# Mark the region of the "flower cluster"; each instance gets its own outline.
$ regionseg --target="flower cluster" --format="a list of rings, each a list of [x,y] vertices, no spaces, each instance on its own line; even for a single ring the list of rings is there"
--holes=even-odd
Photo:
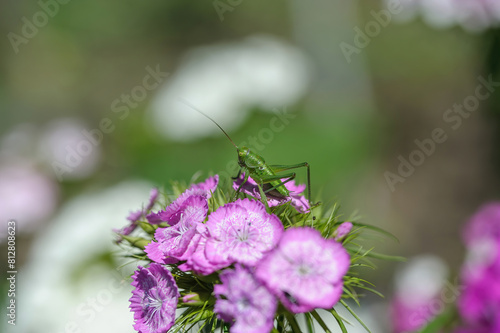
[[[500,332],[500,291],[500,203],[490,203],[481,208],[471,219],[464,231],[464,240],[468,250],[468,256],[462,271],[462,281],[464,288],[458,304],[460,314],[469,327],[457,331],[457,333],[476,332]]]
[[[130,307],[134,314],[136,331],[144,333],[176,332],[196,324],[228,329],[232,332],[269,332],[273,330],[284,331],[290,326],[295,333],[299,326],[294,315],[298,313],[314,313],[307,318],[323,321],[314,311],[319,308],[326,309],[338,316],[333,308],[344,297],[357,297],[353,287],[364,288],[364,280],[347,275],[352,262],[367,259],[359,247],[348,242],[358,236],[360,228],[353,230],[353,223],[340,221],[335,208],[321,216],[313,216],[309,202],[300,194],[306,187],[288,182],[289,198],[264,198],[265,204],[256,189],[258,185],[251,180],[241,188],[240,198],[227,203],[225,193],[220,189],[218,175],[189,187],[170,203],[153,212],[159,192],[154,189],[147,207],[131,214],[130,225],[118,232],[120,237],[141,250],[136,256],[150,262],[148,266],[140,266],[133,276],[133,294]],[[150,236],[145,238],[130,236],[138,225]],[[240,188],[241,178],[232,184],[235,189]],[[175,318],[177,308],[185,308],[184,312]]]

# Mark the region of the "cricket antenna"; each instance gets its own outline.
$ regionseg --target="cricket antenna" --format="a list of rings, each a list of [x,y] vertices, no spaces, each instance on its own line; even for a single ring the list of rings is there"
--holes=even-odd
[[[213,122],[225,135],[230,141],[233,145],[234,147],[238,149],[238,147],[230,137],[225,131],[216,121],[206,114],[197,108],[189,102],[183,98],[179,98],[180,101],[184,104],[188,106],[194,110],[198,112]]]

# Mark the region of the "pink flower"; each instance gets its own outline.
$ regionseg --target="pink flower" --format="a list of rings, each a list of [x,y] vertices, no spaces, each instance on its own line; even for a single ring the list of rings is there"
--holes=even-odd
[[[155,233],[156,242],[151,242],[145,247],[145,251],[150,259],[156,262],[165,264],[170,263],[174,263],[180,260],[186,260],[189,256],[195,250],[199,236],[197,230],[207,216],[208,210],[208,206],[206,198],[202,196],[194,195],[188,198],[182,205],[182,211],[179,222],[172,226],[165,228],[158,228]]]
[[[467,246],[471,246],[474,242],[483,240],[486,238],[490,238],[500,240],[500,202],[493,202],[483,206],[475,215],[473,215],[468,223],[464,228],[463,233],[463,238]]]
[[[31,232],[41,227],[43,222],[52,214],[57,206],[59,188],[55,182],[26,163],[13,162],[6,165],[0,165],[0,219],[5,226],[7,221],[13,219],[17,221],[17,227],[19,232]],[[0,229],[0,243],[7,238],[7,227]]]
[[[228,266],[228,263],[213,263],[208,260],[206,254],[206,244],[208,235],[206,230],[206,226],[203,225],[197,229],[199,234],[200,235],[196,235],[194,239],[196,242],[193,253],[190,254],[185,263],[178,266],[182,271],[191,271],[196,274],[205,275],[209,275],[219,270]]]
[[[284,229],[283,225],[277,216],[267,213],[263,204],[255,200],[245,199],[238,199],[236,202],[230,203],[218,208],[215,212],[211,213],[206,224],[210,236],[207,240],[205,254],[208,260],[215,264],[228,264],[236,262],[251,266],[255,265],[263,256],[267,252],[274,248],[278,242]]]
[[[464,286],[464,290],[458,302],[459,311],[461,315],[471,327],[489,327],[491,332],[500,330],[500,319],[498,315],[500,311],[500,203],[491,203],[482,207],[471,219],[464,229],[464,238],[468,252],[468,256],[462,270],[461,278]]]
[[[207,198],[210,198],[212,193],[214,192],[217,187],[219,179],[219,175],[215,175],[215,176],[207,178],[205,181],[200,183],[194,184],[187,190],[190,191],[197,192],[199,191],[205,193],[206,193]]]
[[[435,317],[436,313],[433,312],[433,308],[431,307],[433,299],[426,300],[420,303],[414,303],[408,304],[408,302],[395,296],[391,303],[391,313],[393,328],[393,332],[395,333],[416,332],[424,327]]]
[[[346,236],[347,236],[352,229],[353,225],[351,222],[344,222],[337,227],[334,238],[336,241],[340,241]]]
[[[217,298],[214,308],[214,312],[218,314],[219,318],[231,324],[231,333],[251,333],[270,332],[273,327],[274,317],[277,306],[277,301],[273,295],[268,291],[264,285],[257,281],[249,269],[245,268],[240,265],[236,265],[234,269],[226,269],[220,275],[220,279],[222,283],[214,286],[214,293]]]
[[[179,197],[163,210],[156,213],[152,213],[147,216],[148,221],[152,224],[158,224],[162,222],[168,222],[172,226],[179,222],[181,216],[185,207],[183,204],[187,200],[192,196],[202,196],[206,199],[210,199],[212,192],[216,189],[218,182],[218,175],[209,178],[202,183],[194,184],[179,196]]]
[[[350,264],[350,259],[348,254],[341,244],[332,239],[324,239],[319,231],[312,228],[292,228],[285,231],[277,247],[262,260],[258,264],[256,270],[256,276],[280,299],[284,306],[294,313],[301,313],[310,311],[316,308],[330,309],[340,300],[343,286],[343,277],[348,271]]]
[[[153,263],[147,268],[139,267],[132,277],[133,281],[132,286],[136,288],[132,291],[133,296],[130,299],[130,308],[134,315],[135,323],[134,327],[138,332],[145,333],[164,333],[173,326],[175,319],[175,312],[180,295],[174,279],[170,272],[162,265]]]

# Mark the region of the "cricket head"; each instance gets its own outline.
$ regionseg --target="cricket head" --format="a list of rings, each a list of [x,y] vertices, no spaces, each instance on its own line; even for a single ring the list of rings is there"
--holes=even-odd
[[[245,161],[250,152],[250,149],[246,147],[240,147],[242,148],[237,148],[238,156],[238,163],[240,166],[241,167],[245,167],[246,165]]]

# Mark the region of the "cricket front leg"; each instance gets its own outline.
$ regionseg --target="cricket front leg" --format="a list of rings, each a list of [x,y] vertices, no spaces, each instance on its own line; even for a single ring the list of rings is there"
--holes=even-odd
[[[243,185],[248,181],[249,173],[250,172],[245,172],[245,174],[244,178],[242,182],[237,189],[231,201],[235,201]],[[239,178],[240,174],[241,176],[242,169],[241,167],[238,173],[238,176],[235,178]]]
[[[267,197],[265,193],[261,184],[257,184],[259,191],[261,199],[261,201],[264,205],[265,207],[267,212],[270,213],[270,209],[267,201]]]

